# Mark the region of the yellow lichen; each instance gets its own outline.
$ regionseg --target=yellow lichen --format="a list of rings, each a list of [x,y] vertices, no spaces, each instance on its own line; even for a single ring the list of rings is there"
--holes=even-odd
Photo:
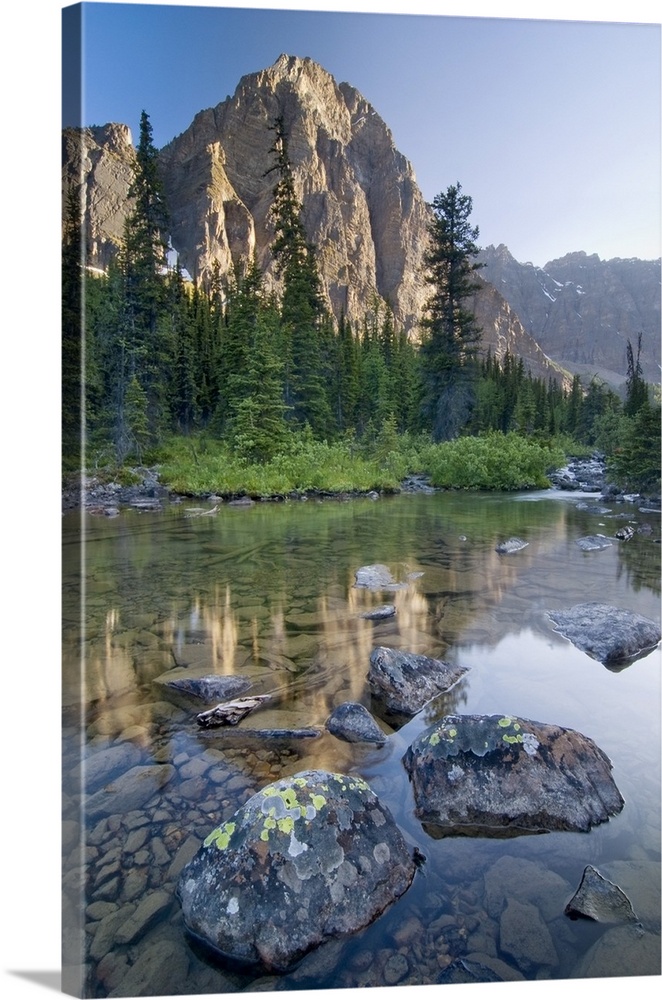
[[[204,846],[207,847],[213,843],[218,849],[222,850],[226,849],[229,844],[230,839],[236,828],[236,824],[230,821],[223,824],[219,827],[213,830],[207,837],[204,842]]]

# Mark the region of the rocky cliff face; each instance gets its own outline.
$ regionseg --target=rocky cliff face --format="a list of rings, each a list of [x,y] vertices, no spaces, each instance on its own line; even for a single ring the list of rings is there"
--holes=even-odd
[[[172,242],[181,252],[183,265],[200,279],[209,274],[215,259],[226,271],[234,258],[255,251],[269,283],[275,283],[269,249],[273,234],[270,212],[273,190],[279,176],[269,170],[275,163],[273,125],[277,116],[283,115],[297,195],[303,206],[303,220],[308,236],[316,246],[330,305],[335,314],[360,315],[375,294],[390,303],[398,320],[408,328],[415,326],[425,292],[421,281],[423,245],[420,236],[425,229],[428,210],[407,160],[395,148],[391,133],[374,108],[351,86],[336,83],[332,76],[309,59],[281,56],[272,67],[242,78],[233,97],[213,108],[199,113],[188,130],[161,151],[166,191],[173,219]]]
[[[63,175],[62,179],[64,199],[70,189],[79,190],[83,225],[86,238],[86,251],[88,264],[105,270],[121,241],[124,221],[131,206],[128,197],[128,192],[133,176],[135,153],[129,128],[120,124],[108,124],[102,127],[91,127],[80,130],[69,128],[64,130],[62,140]]]
[[[623,381],[626,373],[626,347],[629,339],[636,348],[638,333],[642,332],[642,363],[645,378],[652,382],[660,382],[660,260],[615,259],[604,261],[594,254],[570,253],[539,268],[517,262],[504,245],[486,247],[479,259],[486,264],[480,273],[497,288],[545,353],[570,370],[590,377],[595,373],[615,384]]]
[[[273,228],[270,212],[276,183],[273,123],[283,115],[295,183],[308,237],[316,245],[323,284],[329,307],[338,318],[342,311],[359,329],[376,296],[390,304],[397,322],[415,338],[429,291],[424,280],[424,258],[430,214],[408,160],[396,149],[390,131],[373,106],[347,83],[338,84],[328,72],[311,60],[283,55],[269,68],[242,78],[232,98],[197,114],[189,128],[159,152],[172,228],[170,238],[184,268],[200,283],[209,278],[217,261],[223,275],[230,271],[233,260],[256,253],[269,287],[279,287],[270,256]],[[481,288],[473,304],[483,332],[483,347],[501,358],[507,349],[521,358],[536,377],[560,376],[559,363],[574,370],[599,363],[605,371],[625,373],[624,350],[632,325],[645,320],[647,331],[655,319],[654,303],[650,304],[650,276],[642,277],[636,266],[650,262],[608,262],[608,274],[599,260],[576,253],[546,266],[545,271],[517,263],[503,246],[484,250]],[[136,156],[129,130],[125,125],[111,124],[79,130],[66,129],[63,138],[63,183],[81,185],[89,265],[105,268],[121,242],[123,221],[131,207],[128,196]],[[657,328],[659,332],[659,265],[657,261]],[[598,315],[600,337],[590,332]]]

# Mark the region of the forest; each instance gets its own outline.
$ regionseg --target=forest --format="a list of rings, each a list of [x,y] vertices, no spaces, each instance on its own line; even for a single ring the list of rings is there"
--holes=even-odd
[[[484,489],[516,489],[547,486],[546,473],[564,463],[566,455],[600,451],[607,456],[611,480],[627,491],[651,494],[660,491],[660,406],[638,363],[642,343],[627,345],[627,379],[623,398],[595,377],[586,387],[577,375],[567,387],[526,373],[522,360],[507,353],[500,360],[481,350],[481,332],[466,305],[475,287],[478,228],[470,224],[472,202],[457,182],[433,200],[427,261],[430,294],[417,343],[396,326],[390,307],[376,296],[367,306],[360,329],[330,315],[324,301],[315,247],[307,239],[296,194],[283,119],[273,122],[272,161],[264,167],[274,178],[272,255],[280,285],[280,293],[268,292],[257,260],[237,260],[231,276],[215,271],[206,283],[192,282],[172,260],[168,239],[168,214],[149,117],[143,111],[129,213],[120,250],[105,274],[87,268],[86,234],[81,224],[80,191],[70,190],[65,206],[62,264],[62,443],[64,472],[82,470],[129,482],[133,466],[157,465],[163,482],[182,493],[269,496],[292,492],[395,489],[408,473],[426,473],[437,486]]]

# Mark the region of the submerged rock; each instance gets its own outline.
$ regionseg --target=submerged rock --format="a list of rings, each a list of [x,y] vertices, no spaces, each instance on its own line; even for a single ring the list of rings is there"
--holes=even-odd
[[[371,564],[359,568],[355,574],[355,582],[354,586],[357,588],[363,588],[375,591],[383,590],[394,591],[402,589],[406,587],[406,583],[400,583],[395,580],[388,566],[381,564]]]
[[[186,929],[216,954],[273,971],[286,971],[311,949],[327,939],[365,927],[410,886],[415,872],[414,859],[391,815],[361,778],[311,769],[273,783],[250,798],[231,820],[212,831],[179,879],[178,888]]]
[[[627,896],[620,887],[605,878],[592,865],[586,865],[579,887],[564,909],[565,914],[571,918],[585,917],[595,921],[609,923],[636,923],[638,919]]]
[[[348,702],[342,704],[335,709],[329,717],[326,723],[326,727],[331,734],[339,738],[352,743],[364,742],[382,745],[386,742],[386,737],[366,708],[360,703]]]
[[[460,833],[501,836],[558,830],[587,831],[621,811],[624,802],[613,780],[610,760],[591,739],[573,730],[514,717],[465,715],[449,715],[423,732],[406,751],[403,761],[413,786],[417,814],[432,836]]]
[[[382,605],[372,610],[361,613],[359,617],[369,620],[383,620],[392,617],[396,614],[396,606],[389,604],[387,605]]]
[[[596,551],[611,547],[612,543],[609,538],[600,534],[595,535],[585,536],[576,540],[576,543],[582,551]]]
[[[511,554],[519,551],[527,547],[529,543],[517,537],[513,537],[504,542],[497,544],[495,551],[500,554]]]
[[[371,654],[368,681],[370,689],[377,702],[383,704],[386,710],[394,715],[413,716],[430,700],[452,687],[468,668],[421,655],[381,646],[375,648]]]
[[[547,611],[558,632],[587,654],[607,666],[627,663],[652,649],[659,643],[661,636],[659,625],[642,615],[597,602],[589,602],[564,610]]]

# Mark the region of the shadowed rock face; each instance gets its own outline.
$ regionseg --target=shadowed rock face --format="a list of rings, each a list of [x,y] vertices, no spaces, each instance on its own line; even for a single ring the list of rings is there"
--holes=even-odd
[[[580,649],[609,667],[623,666],[654,648],[660,642],[661,634],[659,625],[651,620],[636,613],[596,602],[589,602],[564,610],[549,611],[548,615],[560,633]]]
[[[406,751],[403,761],[413,786],[416,803],[416,813],[433,837],[461,833],[501,836],[562,830],[586,831],[621,811],[624,803],[611,775],[611,762],[592,740],[572,730],[513,717],[452,715],[425,730]]]
[[[231,819],[210,833],[199,852],[181,874],[178,891],[187,930],[217,954],[274,971],[283,971],[295,964],[305,953],[328,938],[366,926],[409,887],[415,872],[413,857],[391,815],[361,778],[321,771],[308,771],[280,780],[256,793]]]

